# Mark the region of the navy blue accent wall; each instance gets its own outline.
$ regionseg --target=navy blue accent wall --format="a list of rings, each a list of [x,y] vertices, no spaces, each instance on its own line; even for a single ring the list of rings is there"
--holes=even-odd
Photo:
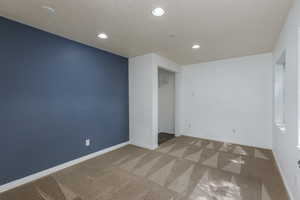
[[[26,176],[117,144],[128,141],[129,137],[128,106],[128,59],[103,51],[15,22],[0,17],[0,159],[0,185]],[[91,146],[85,146],[85,138],[91,138]]]

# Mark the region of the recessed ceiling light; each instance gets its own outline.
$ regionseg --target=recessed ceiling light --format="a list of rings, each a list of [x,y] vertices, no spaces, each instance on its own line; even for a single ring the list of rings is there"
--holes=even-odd
[[[107,39],[109,37],[104,33],[100,33],[99,35],[98,33],[98,38],[103,39]]]
[[[200,45],[196,44],[191,47],[194,49],[199,49],[200,47]]]
[[[53,7],[46,5],[42,6],[42,8],[46,10],[50,13],[55,13],[55,9]]]
[[[152,10],[152,14],[155,16],[161,16],[165,14],[165,12],[162,8],[158,7]]]

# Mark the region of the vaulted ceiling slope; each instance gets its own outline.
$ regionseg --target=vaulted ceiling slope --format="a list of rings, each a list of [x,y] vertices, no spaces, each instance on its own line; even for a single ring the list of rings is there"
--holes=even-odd
[[[0,15],[5,17],[82,43],[127,57],[132,57],[148,53],[155,52],[172,60],[182,65],[256,54],[268,52],[272,50],[293,0],[21,0],[0,0]],[[154,17],[151,12],[154,7],[162,7],[166,13],[161,17]],[[105,32],[108,36],[108,40],[100,40],[96,35],[101,32]],[[190,47],[196,43],[201,45],[201,49],[195,50]],[[44,8],[45,6],[55,9],[54,13]]]

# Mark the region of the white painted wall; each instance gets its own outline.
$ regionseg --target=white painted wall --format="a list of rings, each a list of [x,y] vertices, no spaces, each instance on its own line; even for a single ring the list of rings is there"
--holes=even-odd
[[[298,38],[300,34],[300,1],[296,0],[290,11],[289,15],[281,33],[272,55],[266,54],[185,66],[181,68],[169,60],[155,54],[149,54],[129,59],[130,139],[132,144],[152,149],[157,145],[157,97],[157,72],[158,66],[177,72],[175,80],[176,89],[175,116],[175,131],[176,135],[182,134],[261,147],[272,147],[290,196],[292,200],[300,199],[300,172],[296,163],[300,156],[300,151],[297,147],[299,139],[298,113],[300,108],[298,87],[299,83],[299,64],[300,52],[298,48],[300,42]],[[286,93],[285,103],[286,132],[281,132],[274,124],[272,118],[272,79],[273,69],[277,60],[285,50],[287,54],[286,73]],[[232,129],[236,129],[237,134],[232,134]]]
[[[296,148],[299,137],[299,127],[298,123],[299,117],[299,104],[298,106],[299,98],[298,86],[299,84],[299,52],[299,39],[298,37],[300,25],[300,0],[295,0],[285,24],[283,28],[276,46],[273,52],[273,68],[276,62],[284,51],[286,51],[286,69],[285,86],[286,86],[285,105],[286,132],[281,132],[278,127],[277,128],[273,122],[273,151],[275,155],[285,182],[292,200],[300,199],[300,171],[297,167],[296,161],[300,159],[300,151]]]
[[[175,73],[164,70],[159,68],[158,73],[159,80],[158,97],[158,132],[173,133],[175,133],[175,111],[174,113],[175,107]]]
[[[129,60],[129,120],[130,132],[129,134],[131,143],[138,146],[151,149],[152,149],[154,144],[152,133],[153,135],[153,76],[154,72],[153,63],[153,54],[147,54],[147,55],[131,58]]]
[[[271,133],[272,111],[272,54],[257,55],[213,62],[196,64],[182,67],[182,86],[181,95],[182,99],[180,104],[181,112],[181,122],[180,124],[181,134],[210,139],[266,148],[271,148],[272,142]]]
[[[150,149],[154,149],[158,146],[157,142],[158,124],[158,67],[171,71],[178,73],[180,72],[180,67],[175,63],[163,57],[153,53],[149,54],[132,58],[129,59],[129,110],[130,142],[135,145],[146,148]],[[179,75],[175,75],[175,84],[180,81]],[[175,123],[179,120],[175,119]],[[174,125],[177,127],[179,125]],[[175,110],[176,113],[176,107]]]

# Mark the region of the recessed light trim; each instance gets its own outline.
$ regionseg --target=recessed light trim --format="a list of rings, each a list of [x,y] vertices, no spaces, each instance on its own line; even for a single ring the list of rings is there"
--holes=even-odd
[[[99,33],[97,37],[101,39],[107,39],[108,38],[107,34],[103,33],[100,33],[100,35]]]
[[[54,8],[50,6],[46,5],[45,5],[41,7],[51,13],[55,13],[56,12]]]
[[[154,9],[153,8],[152,13],[153,15],[159,17],[159,16],[163,16],[165,13],[164,9],[163,9],[159,7],[158,7]]]
[[[192,49],[199,49],[200,47],[200,45],[198,44],[194,44],[192,47]]]

